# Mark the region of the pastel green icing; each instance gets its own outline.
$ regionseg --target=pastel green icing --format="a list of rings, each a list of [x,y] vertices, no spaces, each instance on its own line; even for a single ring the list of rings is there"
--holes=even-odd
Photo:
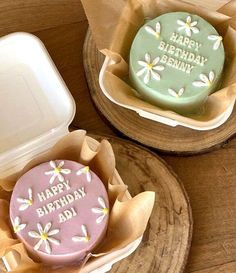
[[[183,114],[197,112],[203,104],[209,94],[215,91],[219,84],[223,69],[225,56],[224,49],[221,37],[212,25],[202,18],[198,16],[184,12],[174,12],[162,15],[148,22],[140,28],[133,42],[130,53],[130,78],[133,85],[143,98],[148,101],[163,108],[175,111]],[[146,75],[149,74],[150,78]]]

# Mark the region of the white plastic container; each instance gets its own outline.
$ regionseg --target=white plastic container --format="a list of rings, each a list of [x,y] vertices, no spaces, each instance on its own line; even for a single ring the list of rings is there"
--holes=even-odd
[[[0,179],[11,175],[21,170],[24,165],[34,157],[44,152],[54,145],[61,137],[68,133],[68,128],[75,114],[75,103],[69,91],[52,61],[46,49],[41,41],[33,35],[25,33],[14,33],[0,39],[0,147]],[[82,272],[102,273],[109,271],[113,264],[127,256],[135,250],[141,241],[140,238],[123,249],[99,258],[85,266]]]
[[[108,66],[115,63],[108,57],[106,57],[100,72],[99,79],[99,83],[102,91],[107,98],[114,103],[120,106],[125,108],[136,112],[140,117],[155,121],[172,127],[181,126],[189,128],[200,131],[204,131],[214,129],[220,126],[227,121],[233,110],[235,102],[235,100],[232,101],[232,102],[223,114],[216,118],[208,122],[202,122],[202,126],[195,126],[166,117],[148,112],[133,106],[128,105],[117,102],[114,98],[110,96],[106,89],[104,82],[104,74]]]

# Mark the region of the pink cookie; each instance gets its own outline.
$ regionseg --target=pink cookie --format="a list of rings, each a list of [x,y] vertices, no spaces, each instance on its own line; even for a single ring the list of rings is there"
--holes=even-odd
[[[10,205],[10,217],[15,232],[19,238],[33,257],[37,257],[43,262],[48,264],[61,265],[72,263],[78,263],[99,244],[105,234],[108,222],[109,205],[107,193],[103,184],[96,174],[92,172],[89,168],[73,161],[63,160],[57,160],[44,163],[37,166],[26,173],[17,181],[12,194]]]

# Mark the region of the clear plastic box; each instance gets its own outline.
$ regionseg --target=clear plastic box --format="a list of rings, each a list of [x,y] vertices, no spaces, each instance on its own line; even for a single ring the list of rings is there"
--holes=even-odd
[[[10,176],[21,170],[24,165],[34,157],[44,152],[54,145],[61,137],[68,133],[68,128],[75,114],[75,104],[74,100],[41,41],[36,36],[26,33],[13,33],[0,39],[0,58],[1,62],[0,69],[0,172],[0,179]],[[136,249],[141,241],[141,237],[121,250],[120,250],[96,259],[86,265],[82,270],[83,273],[87,272],[100,273],[109,271],[114,263],[126,257]],[[117,174],[118,180],[123,183],[118,174]]]

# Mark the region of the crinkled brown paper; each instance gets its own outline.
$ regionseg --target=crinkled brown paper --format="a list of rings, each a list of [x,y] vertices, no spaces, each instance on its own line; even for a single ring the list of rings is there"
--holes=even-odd
[[[83,5],[87,16],[94,39],[99,50],[105,55],[109,57],[116,63],[108,66],[105,72],[104,79],[105,88],[108,93],[116,102],[141,109],[148,112],[173,119],[193,126],[200,126],[216,119],[235,101],[236,95],[236,1],[233,0],[216,11],[207,9],[197,4],[197,0],[193,1],[195,5],[184,2],[180,0],[100,0],[93,1],[88,0],[82,0]],[[197,115],[188,116],[183,116],[174,112],[162,109],[142,100],[135,95],[136,91],[125,81],[129,73],[128,61],[129,59],[129,51],[133,40],[139,28],[144,24],[144,20],[154,18],[166,12],[184,11],[199,15],[213,25],[223,38],[223,41],[226,53],[226,59],[224,73],[222,81],[221,89],[208,97],[204,107],[205,111]]]
[[[66,273],[79,272],[79,267],[67,267],[59,269],[53,269],[42,264],[34,262],[27,254],[22,243],[14,237],[10,226],[9,215],[9,201],[11,192],[18,177],[22,175],[30,169],[39,164],[50,160],[63,159],[72,160],[89,166],[102,180],[108,192],[109,200],[111,208],[107,234],[101,245],[96,250],[92,255],[95,260],[97,256],[101,256],[124,247],[144,234],[145,229],[153,208],[155,196],[155,192],[143,192],[132,198],[127,191],[127,186],[123,184],[121,179],[115,168],[115,159],[111,144],[106,140],[102,140],[100,144],[95,140],[87,136],[85,131],[79,130],[70,133],[58,142],[52,149],[28,163],[26,167],[20,173],[13,177],[0,181],[0,257],[5,256],[12,268],[17,268],[13,271],[22,273],[31,272],[31,273],[38,272],[64,272]]]

